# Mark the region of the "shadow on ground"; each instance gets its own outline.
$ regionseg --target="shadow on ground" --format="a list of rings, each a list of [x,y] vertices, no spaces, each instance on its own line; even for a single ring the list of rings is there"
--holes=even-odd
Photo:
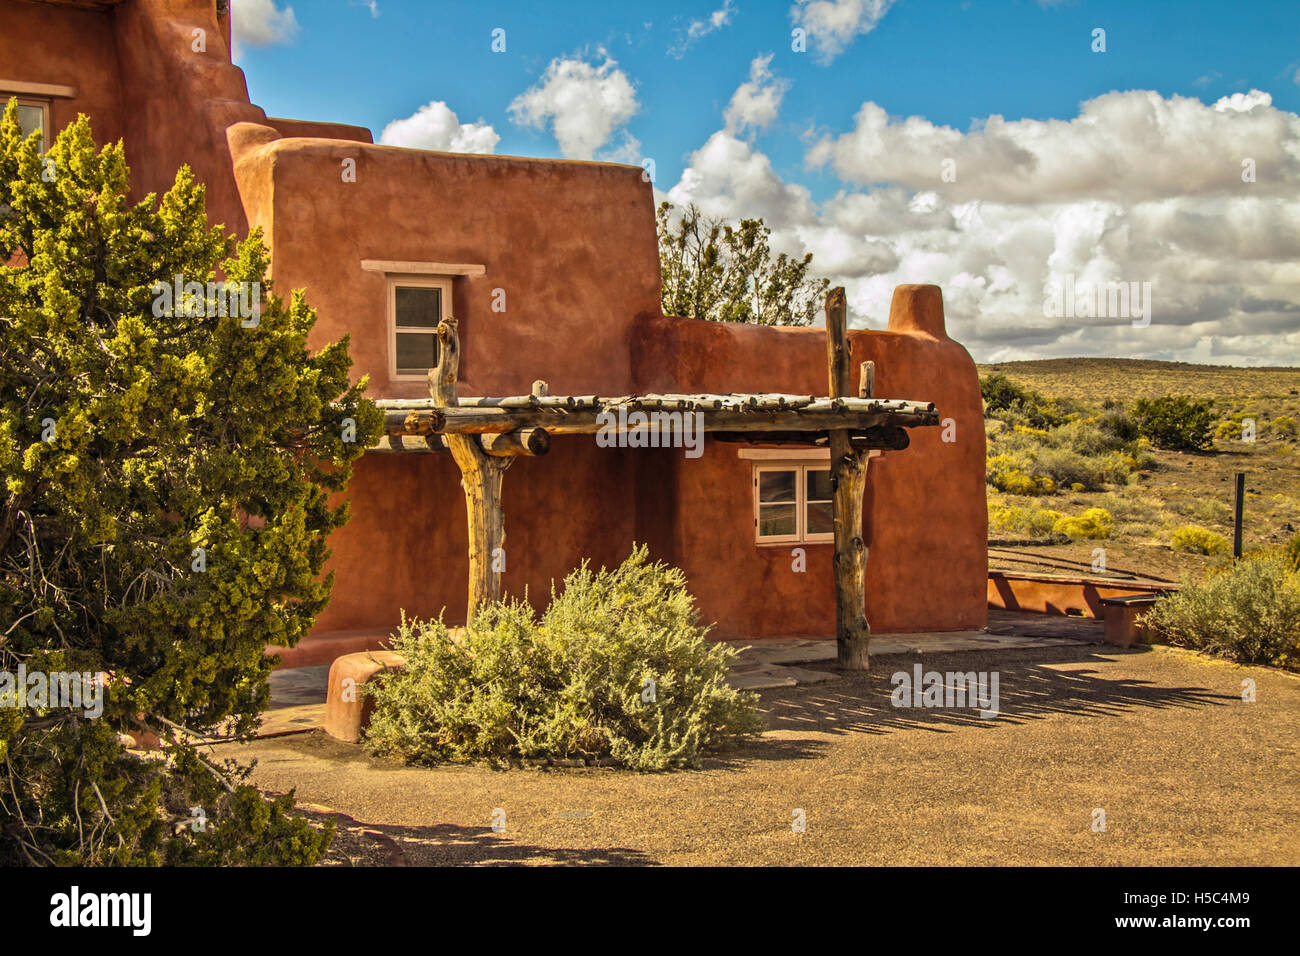
[[[988,727],[1061,716],[1104,718],[1119,716],[1136,708],[1177,708],[1223,706],[1238,699],[1200,686],[1170,687],[1139,680],[1103,678],[1089,663],[1103,665],[1108,659],[1085,647],[1066,650],[1046,649],[1010,658],[999,655],[895,655],[872,658],[870,675],[839,675],[835,682],[765,693],[762,700],[769,731],[812,731],[836,735],[854,733],[877,734],[916,729],[945,733],[968,727]],[[895,707],[891,700],[896,672],[911,674],[919,662],[923,671],[954,672],[984,671],[999,674],[997,717],[982,717],[975,708]],[[746,757],[781,759],[802,755],[769,750],[765,739],[759,747],[746,747]]]

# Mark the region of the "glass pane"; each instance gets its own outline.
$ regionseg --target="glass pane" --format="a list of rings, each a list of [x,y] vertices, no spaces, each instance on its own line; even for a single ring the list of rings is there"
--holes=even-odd
[[[395,291],[395,319],[397,327],[436,328],[441,319],[441,289],[420,287],[398,287]]]
[[[833,533],[833,505],[829,502],[807,504],[805,528],[808,535],[827,534]]]
[[[24,137],[40,129],[42,136],[40,146],[43,152],[44,148],[43,136],[44,110],[40,107],[19,104],[17,108],[17,118]]]
[[[795,504],[780,504],[778,505],[760,505],[759,514],[759,537],[796,535],[796,516]]]
[[[396,365],[398,374],[426,372],[436,365],[436,336],[432,333],[416,333],[405,332],[396,334]]]
[[[794,502],[796,498],[796,471],[763,471],[759,473],[759,503],[770,502]]]
[[[806,501],[828,501],[832,499],[833,495],[830,482],[830,469],[810,469],[806,469]]]

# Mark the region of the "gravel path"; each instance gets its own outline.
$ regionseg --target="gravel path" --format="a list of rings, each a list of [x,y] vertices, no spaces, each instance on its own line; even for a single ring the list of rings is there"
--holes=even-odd
[[[645,775],[610,769],[497,770],[483,766],[411,768],[373,758],[318,731],[216,748],[218,754],[259,760],[253,779],[267,790],[297,789],[298,800],[339,810],[395,841],[410,864],[671,864],[676,865],[973,864],[1143,865],[1152,864],[1300,865],[1299,677],[1260,668],[1244,668],[1179,650],[1073,647],[873,657],[871,675],[767,691],[762,695],[769,728],[762,738],[711,760],[703,771]],[[926,670],[999,672],[1001,716],[987,721],[970,710],[896,709],[890,703],[891,675],[921,662]],[[1257,703],[1242,702],[1243,678],[1255,680]],[[1094,809],[1105,810],[1106,832],[1094,832]],[[491,829],[496,809],[504,811],[504,833]],[[806,830],[794,833],[795,810],[803,810]]]

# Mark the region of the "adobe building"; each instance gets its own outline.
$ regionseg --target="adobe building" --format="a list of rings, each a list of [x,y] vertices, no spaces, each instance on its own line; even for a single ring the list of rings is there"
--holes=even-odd
[[[19,96],[25,122],[54,133],[85,112],[101,141],[123,139],[136,195],[166,191],[183,163],[207,186],[209,219],[240,235],[259,225],[272,252],[272,276],[281,294],[300,287],[319,316],[315,344],[350,335],[355,375],[369,375],[369,395],[377,399],[428,399],[433,327],[441,316],[459,321],[461,396],[525,395],[539,378],[557,395],[750,392],[827,395],[826,332],[717,323],[662,315],[653,191],[638,166],[457,154],[379,146],[362,127],[268,117],[249,101],[243,72],[231,63],[228,4],[220,0],[101,0],[97,2],[0,1],[0,97]],[[831,546],[822,503],[827,450],[705,442],[702,456],[688,459],[680,448],[604,448],[589,436],[555,436],[549,455],[516,461],[503,484],[507,539],[503,592],[545,603],[552,585],[587,557],[596,566],[620,563],[634,542],[647,542],[655,556],[682,568],[715,637],[831,636],[836,630]],[[852,367],[875,361],[875,396],[934,402],[946,427],[913,429],[908,450],[886,452],[870,461],[864,500],[866,614],[873,632],[967,629],[985,625],[987,604],[985,440],[977,372],[966,350],[946,336],[939,297],[900,295],[885,331],[851,332]],[[354,517],[331,538],[334,596],[311,636],[285,663],[324,663],[343,651],[376,646],[401,614],[464,620],[468,571],[466,513],[458,468],[447,454],[366,454],[348,489]],[[795,548],[803,549],[807,569],[796,571]]]

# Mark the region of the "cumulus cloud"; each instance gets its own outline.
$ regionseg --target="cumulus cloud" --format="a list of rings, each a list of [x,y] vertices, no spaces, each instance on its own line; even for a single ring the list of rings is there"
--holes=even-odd
[[[814,270],[845,286],[854,326],[884,327],[895,285],[929,281],[943,287],[949,332],[980,361],[1075,355],[1119,355],[1228,364],[1300,364],[1300,116],[1275,108],[1266,92],[1235,94],[1210,105],[1146,91],[1129,91],[1089,100],[1074,119],[1013,122],[992,116],[963,133],[916,118],[890,120],[876,104],[864,103],[851,132],[814,143],[806,158],[813,165],[829,164],[846,183],[840,193],[819,205],[804,187],[783,180],[763,152],[723,128],[693,154],[680,180],[664,196],[675,203],[694,202],[710,216],[763,218],[773,230],[772,248],[795,255],[814,253]],[[1150,326],[1136,329],[1128,317],[1054,318],[1044,314],[1045,292],[1068,277],[1076,284],[1151,282],[1152,314]],[[941,179],[943,158],[956,158],[956,182]],[[1243,181],[1242,159],[1255,159],[1256,182]]]
[[[598,150],[610,140],[616,130],[637,113],[640,107],[633,85],[614,60],[606,56],[604,62],[598,66],[579,58],[557,58],[552,61],[539,81],[513,101],[509,107],[510,119],[518,125],[541,130],[550,124],[562,154],[567,158],[592,159]]]
[[[804,29],[817,48],[819,61],[827,64],[842,53],[857,37],[871,32],[891,7],[893,0],[799,0],[790,10],[790,17],[795,26]]]
[[[684,31],[678,30],[678,40],[669,49],[668,53],[678,59],[682,58],[689,47],[700,39],[730,24],[734,11],[733,0],[724,0],[724,5],[704,18],[692,20]]]
[[[1256,90],[1224,97],[1210,107],[1194,98],[1137,90],[1108,93],[1082,103],[1078,116],[1070,120],[1007,120],[994,114],[964,132],[917,117],[892,118],[877,104],[866,101],[856,114],[854,129],[840,136],[822,138],[807,154],[811,166],[830,165],[842,180],[862,184],[890,182],[914,189],[935,188],[948,161],[957,179],[944,185],[949,198],[1033,203],[1089,197],[1126,201],[1241,189],[1242,160],[1250,158],[1272,175],[1259,177],[1258,191],[1285,192],[1300,180],[1300,134],[1294,115],[1272,108],[1270,95]]]
[[[291,42],[297,35],[299,27],[292,7],[278,8],[273,0],[239,0],[231,5],[231,29],[234,52],[236,56],[247,46],[264,46]]]
[[[749,129],[763,131],[776,119],[782,99],[789,86],[788,80],[773,77],[769,66],[774,55],[757,56],[751,61],[749,79],[736,90],[724,113],[725,128],[729,133],[737,134]]]
[[[500,138],[492,126],[483,122],[461,123],[456,114],[443,101],[431,101],[406,118],[394,120],[386,125],[381,134],[380,143],[387,145],[453,152],[491,154]]]

